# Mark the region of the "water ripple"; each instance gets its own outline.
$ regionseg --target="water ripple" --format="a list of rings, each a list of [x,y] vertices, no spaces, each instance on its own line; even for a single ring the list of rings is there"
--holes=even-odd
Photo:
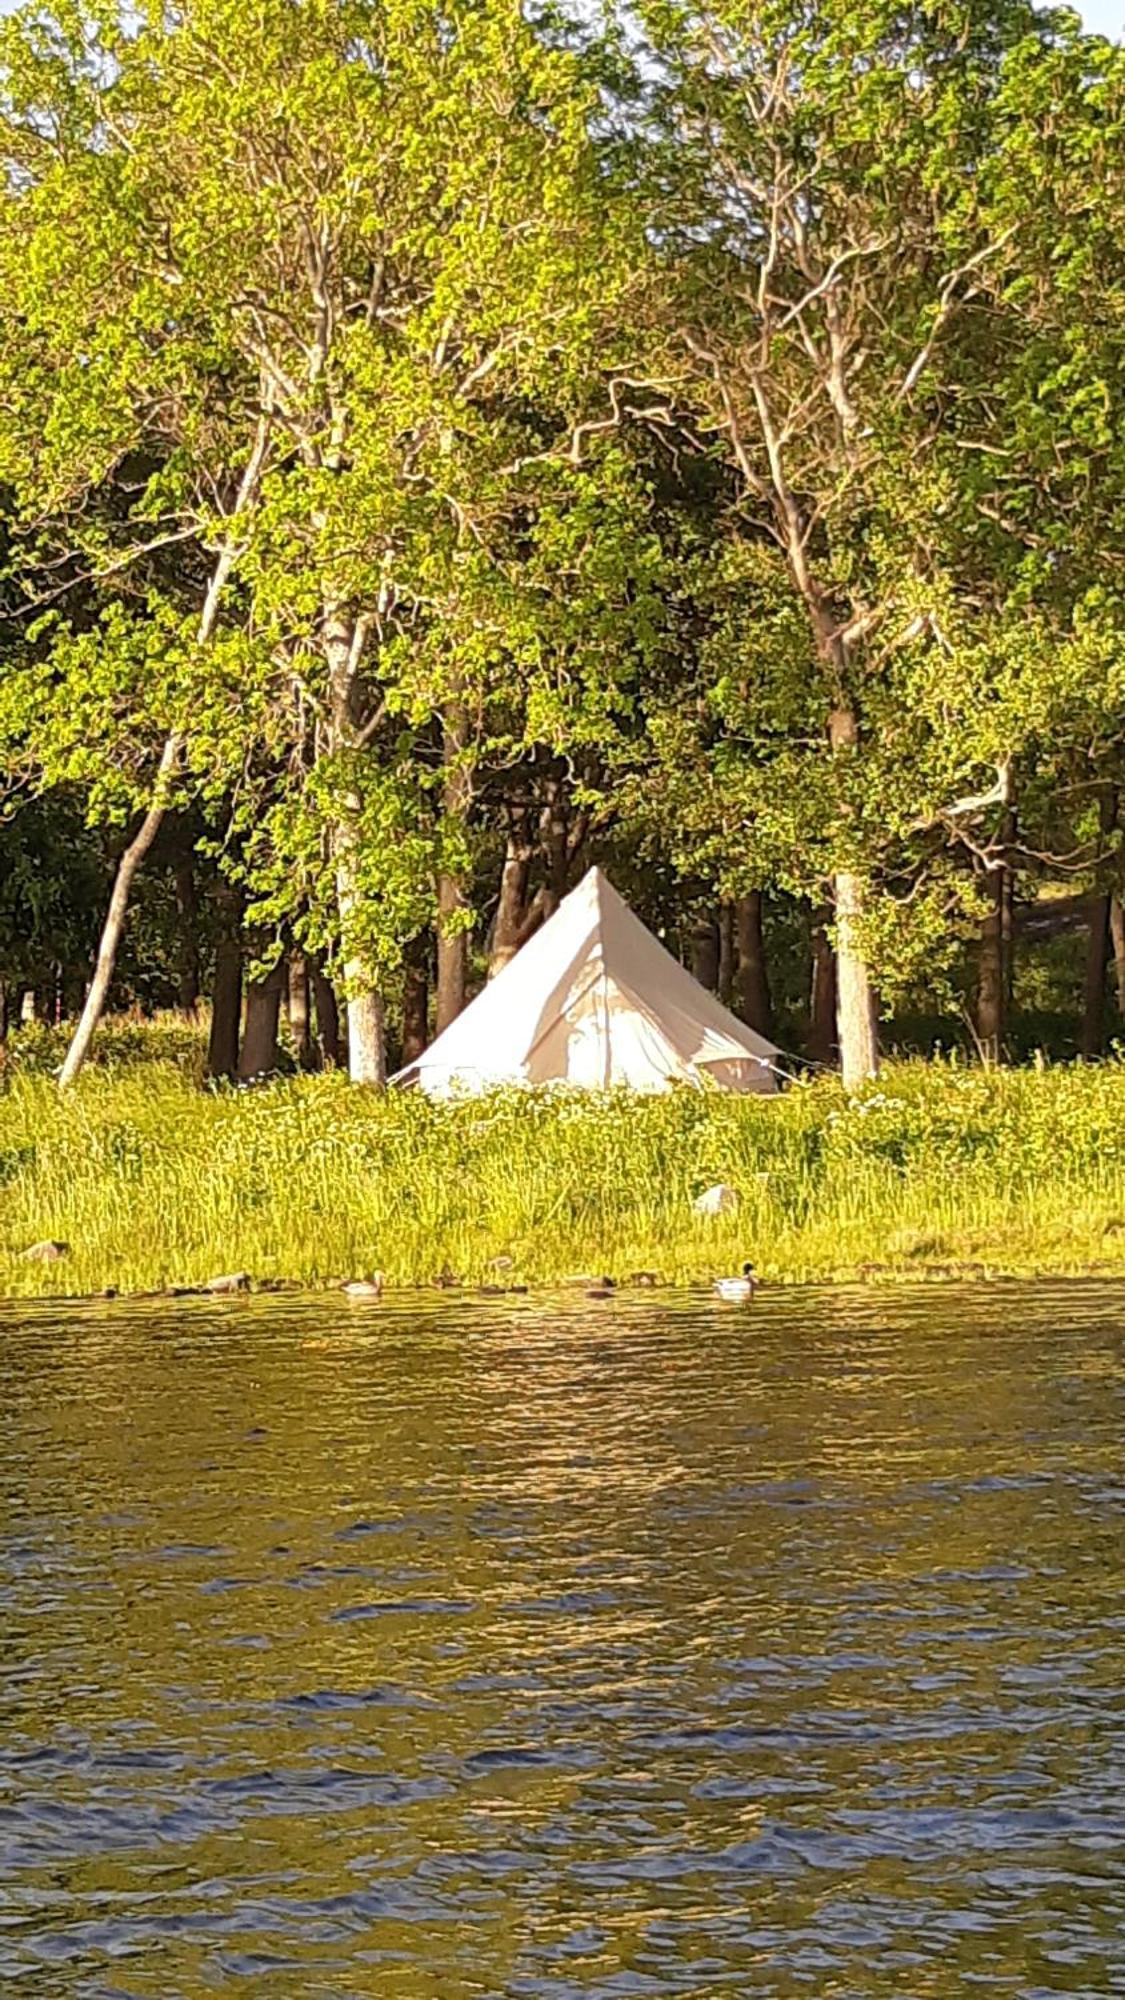
[[[768,1293],[745,1315],[684,1295],[623,1297],[606,1311],[568,1297],[381,1308],[361,1321],[334,1302],[265,1300],[222,1320],[198,1305],[0,1310],[0,1648],[0,1981],[47,2000],[187,2000],[227,1990],[305,2000],[613,2000],[818,1995],[873,2000],[1125,1993],[1122,1432],[1125,1322],[1116,1289],[1003,1285],[904,1292]]]

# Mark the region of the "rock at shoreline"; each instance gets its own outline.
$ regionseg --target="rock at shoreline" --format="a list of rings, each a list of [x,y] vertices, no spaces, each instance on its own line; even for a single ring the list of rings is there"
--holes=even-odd
[[[714,1216],[735,1212],[739,1205],[739,1195],[737,1190],[728,1184],[719,1183],[708,1188],[693,1201],[694,1212],[701,1215]]]
[[[21,1253],[23,1260],[41,1262],[55,1262],[70,1254],[70,1247],[68,1243],[51,1239],[47,1239],[31,1246]]]
[[[205,1282],[200,1288],[203,1293],[213,1295],[220,1295],[245,1292],[250,1291],[252,1282],[250,1274],[242,1272],[220,1275]]]

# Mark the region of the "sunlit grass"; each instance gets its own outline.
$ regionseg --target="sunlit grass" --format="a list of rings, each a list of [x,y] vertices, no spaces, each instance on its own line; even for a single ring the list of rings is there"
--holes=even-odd
[[[62,1096],[44,1067],[49,1048],[17,1050],[5,1067],[0,1095],[0,1284],[10,1294],[146,1291],[201,1281],[224,1270],[314,1285],[382,1270],[390,1286],[426,1285],[445,1273],[464,1283],[552,1284],[583,1273],[653,1273],[664,1281],[699,1282],[753,1258],[767,1278],[798,1280],[956,1272],[1071,1273],[1125,1269],[1125,1064],[992,1073],[956,1066],[897,1065],[853,1103],[832,1079],[794,1087],[774,1101],[681,1093],[650,1099],[511,1093],[442,1107],[415,1095],[374,1096],[335,1076],[296,1078],[245,1091],[200,1088],[198,1036],[169,1028],[116,1030],[102,1045],[108,1059]],[[718,1180],[739,1190],[739,1211],[711,1221],[693,1213],[693,1197]],[[58,1264],[28,1264],[18,1253],[43,1237],[69,1242],[72,1253]]]

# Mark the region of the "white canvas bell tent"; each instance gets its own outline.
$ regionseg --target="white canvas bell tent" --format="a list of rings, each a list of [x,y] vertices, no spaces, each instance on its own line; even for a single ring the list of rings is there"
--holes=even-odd
[[[742,1023],[680,965],[649,932],[598,868],[592,868],[546,923],[429,1048],[393,1080],[436,1096],[480,1092],[508,1084],[563,1083],[592,1089],[623,1085],[644,1091],[663,1090],[677,1083],[714,1084],[740,1093],[773,1091],[777,1048]]]

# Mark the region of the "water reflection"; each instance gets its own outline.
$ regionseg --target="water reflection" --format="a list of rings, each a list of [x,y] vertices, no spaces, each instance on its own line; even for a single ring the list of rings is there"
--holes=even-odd
[[[1109,1994],[1125,1991],[1123,1816],[1121,1441],[1125,1321],[1107,1289],[764,1295],[749,1314],[687,1297],[353,1310],[341,1303],[184,1302],[169,1311],[20,1309],[0,1324],[0,1975],[44,1996],[362,1995],[570,2000],[570,1996]]]

